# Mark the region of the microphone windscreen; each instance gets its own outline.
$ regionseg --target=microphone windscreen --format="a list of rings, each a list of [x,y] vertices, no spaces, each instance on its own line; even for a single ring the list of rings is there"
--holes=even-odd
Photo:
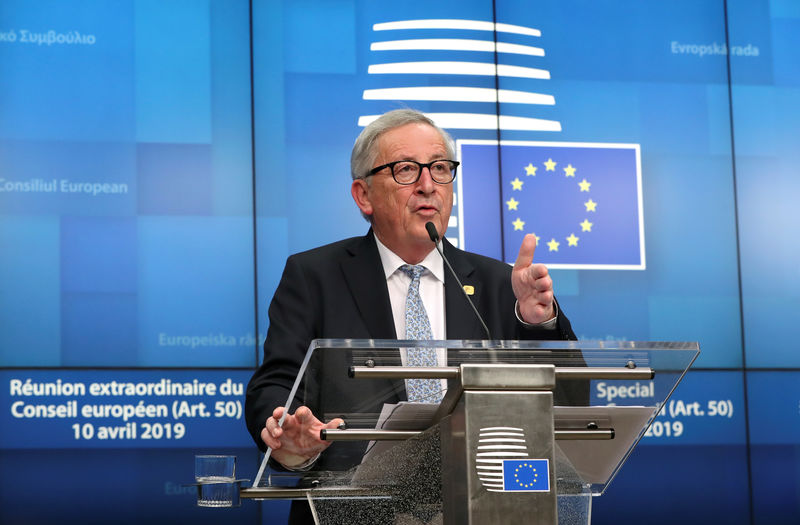
[[[439,235],[434,224],[433,223],[429,221],[430,222],[426,222],[425,227],[428,233],[430,238],[434,243],[438,243],[439,239]]]

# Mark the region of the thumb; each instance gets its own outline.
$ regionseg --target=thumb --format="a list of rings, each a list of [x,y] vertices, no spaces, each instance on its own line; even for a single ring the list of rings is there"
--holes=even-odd
[[[524,238],[514,265],[514,269],[526,268],[532,264],[536,246],[536,236],[532,234],[527,234]]]
[[[331,429],[335,429],[344,424],[344,420],[341,418],[334,418],[325,425],[325,428]]]

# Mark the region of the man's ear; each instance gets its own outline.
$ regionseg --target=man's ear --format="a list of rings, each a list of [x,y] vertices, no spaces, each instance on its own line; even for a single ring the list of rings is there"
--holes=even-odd
[[[373,209],[370,199],[369,200],[368,184],[365,179],[357,179],[352,182],[351,191],[352,197],[359,208],[364,215],[372,215]]]

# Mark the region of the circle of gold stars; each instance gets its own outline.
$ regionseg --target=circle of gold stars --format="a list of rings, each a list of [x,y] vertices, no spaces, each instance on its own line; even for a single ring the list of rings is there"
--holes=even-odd
[[[534,466],[525,462],[515,468],[514,478],[518,485],[523,488],[531,488],[535,486],[538,480],[538,474]],[[533,473],[533,481],[530,483],[523,483],[519,478],[520,469],[527,467],[531,469]]]
[[[581,238],[573,232],[565,238],[568,247],[577,247]],[[565,178],[576,178],[577,168],[570,164],[562,168]],[[596,213],[598,204],[590,197],[584,204],[587,214]],[[512,191],[522,191],[525,181],[518,176],[511,180]],[[559,164],[551,158],[542,163],[546,172],[557,172],[555,167]],[[531,176],[536,177],[539,166],[529,163],[524,168],[526,177]],[[578,184],[581,193],[585,192],[589,194],[592,183],[584,177]],[[520,202],[513,197],[505,202],[509,211],[519,211]],[[594,225],[587,217],[579,224],[582,232],[591,232]],[[549,251],[558,251],[562,243],[553,238],[546,243]],[[524,231],[525,222],[518,217],[511,223],[515,231]],[[540,237],[534,233],[538,245]]]

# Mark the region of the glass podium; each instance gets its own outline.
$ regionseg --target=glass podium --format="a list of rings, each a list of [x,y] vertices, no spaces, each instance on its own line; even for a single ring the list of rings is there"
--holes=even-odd
[[[341,417],[346,423],[338,429],[323,430],[321,438],[332,443],[311,467],[302,471],[288,471],[270,459],[269,449],[251,487],[240,488],[240,498],[307,500],[317,523],[484,523],[585,524],[591,521],[591,497],[602,495],[699,353],[698,343],[684,342],[342,340],[313,340],[286,402],[291,412],[305,404],[322,422]],[[439,393],[425,402],[406,402],[406,382],[420,379],[433,380]],[[432,348],[440,367],[405,367],[408,349]]]

